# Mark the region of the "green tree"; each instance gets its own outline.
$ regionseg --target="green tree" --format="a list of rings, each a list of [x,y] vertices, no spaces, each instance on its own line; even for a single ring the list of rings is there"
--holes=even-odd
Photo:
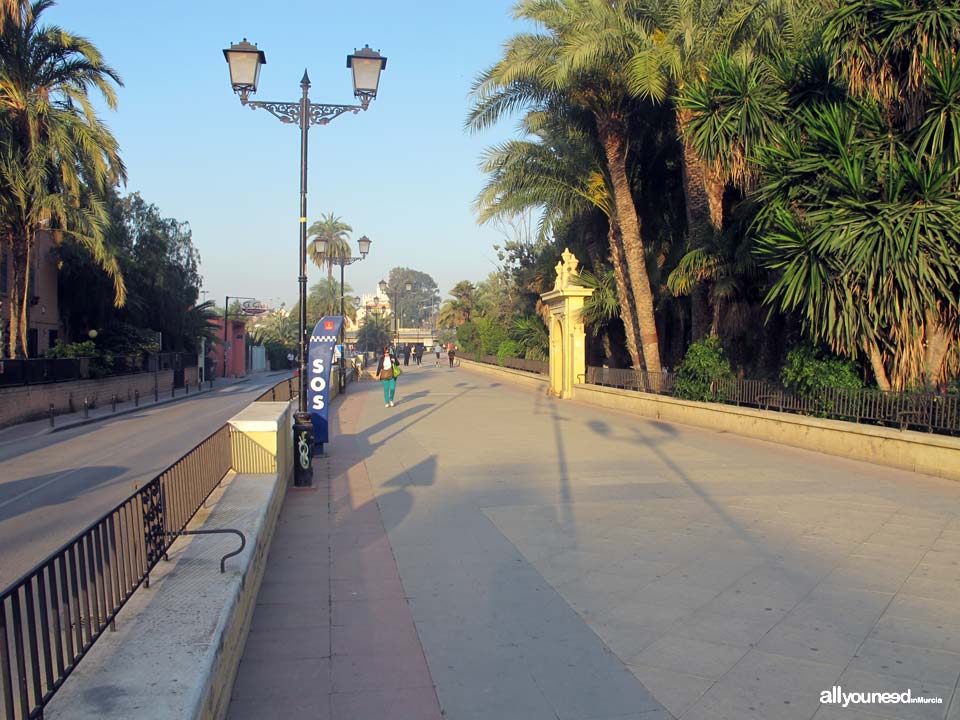
[[[516,35],[506,43],[502,59],[480,76],[474,87],[474,105],[467,122],[475,129],[485,128],[513,110],[524,108],[539,109],[558,95],[592,115],[603,151],[606,172],[609,176],[612,204],[619,229],[613,254],[624,259],[625,275],[629,280],[641,339],[642,356],[647,369],[656,372],[660,370],[659,344],[654,311],[653,293],[647,271],[641,227],[627,168],[631,92],[627,84],[625,69],[632,55],[628,46],[615,37],[622,27],[632,22],[623,3],[592,2],[587,0],[522,0],[515,6],[515,16],[536,25],[542,32]]]
[[[341,310],[340,281],[332,278],[325,278],[310,287],[307,299],[307,326],[308,332],[323,316],[340,316]],[[353,288],[348,284],[344,284],[344,310],[346,317],[355,322],[357,313],[353,298],[350,294]],[[292,317],[299,317],[299,301],[290,312]]]
[[[314,243],[311,246],[311,259],[319,268],[327,264],[329,280],[333,278],[333,268],[336,259],[350,257],[352,252],[349,242],[349,238],[353,228],[332,213],[322,214],[321,219],[311,224],[307,231],[308,237],[326,241],[326,248],[324,253],[316,252]]]
[[[103,238],[107,215],[101,194],[126,176],[116,141],[94,111],[88,93],[96,89],[111,109],[116,107],[114,84],[121,84],[118,74],[105,63],[97,48],[83,38],[71,34],[58,27],[39,25],[40,15],[53,4],[51,0],[39,0],[30,6],[7,2],[0,20],[0,195],[0,242],[12,259],[10,355],[25,355],[29,307],[27,274],[38,230],[48,228],[57,242],[67,239],[85,247],[113,280],[115,304],[124,304],[126,288],[115,258]]]
[[[357,346],[365,351],[378,353],[386,346],[390,344],[391,338],[391,324],[389,318],[378,312],[370,312],[365,314],[358,331],[357,338]]]

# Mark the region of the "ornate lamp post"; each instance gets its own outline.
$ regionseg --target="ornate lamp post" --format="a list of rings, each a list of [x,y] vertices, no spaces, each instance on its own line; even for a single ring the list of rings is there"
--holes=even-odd
[[[307,263],[307,180],[308,132],[312,125],[325,125],[335,118],[347,112],[356,114],[361,110],[366,110],[377,94],[380,75],[388,60],[367,46],[347,57],[347,67],[353,70],[354,96],[360,99],[360,105],[335,105],[311,103],[308,96],[310,84],[306,69],[301,81],[302,97],[298,102],[268,102],[250,101],[248,97],[257,91],[260,67],[266,63],[264,52],[245,40],[222,51],[230,69],[231,84],[243,105],[267,110],[285,124],[297,124],[301,130],[299,287],[300,303],[299,332],[299,401],[293,431],[295,465],[294,484],[298,486],[312,485],[312,433],[307,405],[306,335]],[[306,448],[298,448],[298,444],[306,441]]]
[[[400,332],[402,324],[402,311],[401,304],[404,292],[411,292],[414,284],[409,281],[403,283],[402,288],[398,287],[393,294],[393,298],[391,296],[389,285],[384,279],[377,284],[381,292],[391,299],[396,298],[395,305],[397,311],[393,313],[396,330],[395,333],[395,341],[398,346],[400,342]]]
[[[365,235],[358,240],[360,257],[338,257],[332,256],[326,257],[327,261],[340,266],[340,312],[343,319],[340,331],[340,343],[343,349],[339,365],[339,392],[344,393],[346,381],[345,362],[345,311],[344,296],[345,292],[344,275],[344,267],[367,257],[372,241]],[[319,237],[315,242],[315,249],[318,254],[325,255],[327,248],[327,241]]]

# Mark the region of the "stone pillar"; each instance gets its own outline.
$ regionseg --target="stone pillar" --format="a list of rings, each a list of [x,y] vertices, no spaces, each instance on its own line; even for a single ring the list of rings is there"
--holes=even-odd
[[[553,290],[541,295],[542,301],[548,305],[550,312],[549,331],[550,335],[549,358],[550,394],[565,399],[572,397],[573,384],[585,381],[586,366],[585,357],[585,333],[581,312],[585,301],[594,291],[576,283],[579,262],[567,248],[555,268],[557,276]]]

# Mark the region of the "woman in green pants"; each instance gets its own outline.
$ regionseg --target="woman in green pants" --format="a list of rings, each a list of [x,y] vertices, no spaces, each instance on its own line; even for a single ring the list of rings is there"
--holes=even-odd
[[[397,360],[390,347],[386,346],[377,366],[377,377],[382,381],[385,403],[385,407],[393,407],[396,385],[396,379],[394,375],[394,368],[398,366]]]

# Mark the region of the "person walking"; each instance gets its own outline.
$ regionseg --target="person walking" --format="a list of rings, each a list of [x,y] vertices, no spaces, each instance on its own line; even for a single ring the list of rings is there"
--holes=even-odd
[[[411,348],[409,344],[405,344],[403,352],[404,358],[404,366],[409,366],[409,362],[411,354]]]
[[[424,351],[424,345],[418,344],[415,349],[415,360],[417,366],[421,366],[423,353]]]
[[[435,366],[438,368],[439,364],[442,351],[442,348],[439,342],[435,344],[434,350],[436,358]]]
[[[382,381],[385,404],[385,407],[393,407],[396,387],[395,369],[399,369],[399,365],[396,356],[392,353],[391,348],[388,346],[384,348],[383,353],[379,360],[377,368],[377,377]]]
[[[455,352],[455,348],[452,342],[449,346],[448,353],[449,367],[452,368],[454,367]]]

